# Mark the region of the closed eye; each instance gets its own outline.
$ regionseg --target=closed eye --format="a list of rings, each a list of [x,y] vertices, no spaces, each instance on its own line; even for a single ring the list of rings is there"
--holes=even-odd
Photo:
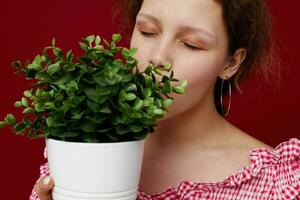
[[[187,43],[184,43],[185,46],[190,49],[195,51],[200,50],[202,50],[200,48],[193,46]],[[146,37],[154,37],[155,35],[155,33],[152,33],[140,31],[141,34]]]
[[[154,36],[155,34],[156,33],[151,33],[140,31],[140,32],[143,36],[150,37]]]
[[[184,43],[184,45],[188,48],[192,50],[202,50],[200,48],[193,46],[187,43]]]

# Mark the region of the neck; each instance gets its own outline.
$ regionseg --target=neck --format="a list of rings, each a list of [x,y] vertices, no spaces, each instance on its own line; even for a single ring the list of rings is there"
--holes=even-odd
[[[225,128],[228,123],[217,111],[215,107],[212,95],[205,99],[195,106],[184,112],[174,117],[160,121],[155,128],[155,132],[152,133],[147,136],[146,144],[152,147],[156,147],[161,150],[187,149],[187,147],[204,148],[208,146],[211,147],[224,142],[225,136]]]

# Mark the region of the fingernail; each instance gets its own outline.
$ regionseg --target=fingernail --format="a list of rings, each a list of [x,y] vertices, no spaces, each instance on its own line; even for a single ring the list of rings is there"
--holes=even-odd
[[[43,184],[46,185],[48,185],[50,181],[50,176],[46,176],[43,180]]]

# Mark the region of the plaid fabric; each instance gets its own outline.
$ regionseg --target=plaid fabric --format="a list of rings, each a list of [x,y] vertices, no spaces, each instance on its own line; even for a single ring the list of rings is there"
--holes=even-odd
[[[251,164],[249,167],[245,167],[235,174],[229,176],[224,181],[215,183],[200,183],[182,180],[175,188],[171,186],[162,192],[155,194],[146,194],[139,186],[137,200],[222,200],[300,200],[300,140],[296,138],[292,138],[287,141],[281,143],[275,148],[273,152],[265,148],[259,148],[251,150],[249,153],[251,160]],[[40,178],[49,175],[48,162],[40,166]],[[39,200],[39,199],[34,189],[33,189],[29,199],[32,200]],[[44,154],[46,159],[46,148]]]

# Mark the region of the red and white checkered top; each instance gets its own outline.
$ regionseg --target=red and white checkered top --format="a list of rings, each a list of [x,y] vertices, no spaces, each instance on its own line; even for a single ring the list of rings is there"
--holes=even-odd
[[[158,194],[146,194],[139,186],[137,200],[222,200],[300,200],[300,140],[296,138],[292,138],[287,141],[281,143],[272,151],[266,148],[259,148],[249,151],[249,155],[251,159],[251,165],[245,167],[235,174],[229,176],[223,181],[215,183],[201,183],[182,180],[175,188],[171,186]],[[49,175],[48,162],[40,166],[40,178]],[[39,200],[35,190],[33,189],[29,199],[32,200]],[[46,148],[44,154],[46,159]]]

